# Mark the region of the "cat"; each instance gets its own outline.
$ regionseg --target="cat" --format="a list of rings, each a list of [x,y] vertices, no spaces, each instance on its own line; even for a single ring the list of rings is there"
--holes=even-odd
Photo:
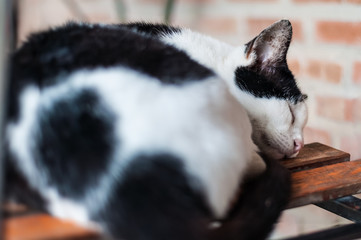
[[[90,226],[116,239],[262,239],[266,237],[286,203],[290,192],[289,173],[273,159],[297,154],[302,144],[302,128],[306,120],[304,99],[284,61],[291,36],[290,25],[282,21],[268,28],[252,41],[231,54],[227,64],[223,64],[226,45],[196,33],[190,34],[211,47],[225,46],[208,59],[222,65],[217,66],[202,60],[202,51],[195,53],[177,43],[175,36],[180,40],[183,32],[189,31],[163,25],[141,24],[128,24],[110,25],[73,23],[32,35],[11,58],[11,68],[6,127],[6,195],[16,195],[29,205],[86,226]],[[292,138],[292,148],[285,151],[269,139],[276,133]],[[209,223],[216,219],[223,221],[221,228],[209,229]],[[286,120],[289,131],[277,132],[284,127]],[[268,53],[270,46],[278,48]],[[240,197],[236,193],[241,185]],[[260,60],[259,56],[272,58]],[[196,49],[202,46],[194,42]]]

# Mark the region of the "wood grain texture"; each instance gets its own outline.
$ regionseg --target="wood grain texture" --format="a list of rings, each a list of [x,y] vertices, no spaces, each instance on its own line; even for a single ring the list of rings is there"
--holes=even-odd
[[[292,173],[291,177],[292,179],[292,192],[291,201],[288,207],[290,208],[304,205],[342,197],[344,196],[356,194],[361,192],[361,160],[356,161],[344,162],[307,170]]]
[[[306,144],[299,154],[296,158],[288,159],[281,160],[281,163],[287,168],[293,172],[296,171],[305,170],[332,164],[348,161],[350,160],[350,154],[319,143],[312,143],[310,144]]]
[[[12,218],[6,220],[3,227],[4,233],[3,239],[8,240],[61,240],[59,239],[68,240],[70,239],[75,240],[91,240],[100,239],[95,232],[75,225],[69,222],[63,221],[45,214],[34,214],[34,215]]]

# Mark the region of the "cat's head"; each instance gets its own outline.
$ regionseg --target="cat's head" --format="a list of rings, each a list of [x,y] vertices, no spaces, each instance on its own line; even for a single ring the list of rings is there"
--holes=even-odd
[[[236,93],[237,97],[246,109],[252,123],[253,129],[252,137],[255,142],[263,153],[270,157],[278,159],[285,157],[294,157],[303,146],[303,129],[307,121],[307,107],[305,101],[307,96],[302,94],[296,83],[295,79],[288,67],[286,59],[287,52],[291,41],[292,33],[292,27],[290,22],[286,20],[282,20],[275,23],[261,32],[258,36],[244,46],[244,56],[248,64],[243,66],[237,66],[235,73],[235,80],[238,93]]]

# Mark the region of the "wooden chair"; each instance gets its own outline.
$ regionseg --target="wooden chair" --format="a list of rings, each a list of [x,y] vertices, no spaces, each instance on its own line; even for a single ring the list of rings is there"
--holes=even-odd
[[[312,143],[305,146],[297,158],[282,160],[282,164],[292,172],[292,196],[288,208],[292,208],[309,204],[314,204],[325,209],[356,222],[354,224],[313,234],[292,238],[293,240],[312,239],[349,239],[350,236],[357,237],[361,237],[361,225],[356,223],[361,221],[361,200],[350,196],[361,192],[361,160],[354,161],[350,161],[350,155],[346,153],[319,143]],[[24,206],[7,206],[5,209],[9,216],[4,219],[3,227],[4,231],[4,240],[23,240],[33,239],[42,240],[89,239],[93,240],[102,238],[93,232],[68,222],[60,220],[45,214],[37,213],[32,212]],[[342,238],[335,238],[340,235]]]

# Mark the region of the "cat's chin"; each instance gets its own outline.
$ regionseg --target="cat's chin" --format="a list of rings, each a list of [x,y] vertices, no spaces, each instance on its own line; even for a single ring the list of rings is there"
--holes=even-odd
[[[291,155],[279,152],[278,150],[273,149],[271,150],[265,151],[266,156],[273,159],[278,160],[289,158],[294,158],[300,153],[298,152],[297,152]]]
[[[287,157],[287,155],[282,153],[277,152],[272,154],[269,156],[269,157],[273,159],[279,160],[283,159]]]
[[[284,153],[277,149],[273,148],[264,148],[266,149],[261,149],[261,153],[262,151],[267,157],[272,159],[279,160],[287,158],[292,158],[297,156],[298,152],[294,154],[290,155],[291,154]]]
[[[261,153],[268,158],[278,160],[282,159],[286,157],[286,154],[282,153],[276,149],[267,147],[261,148],[263,147],[260,147]]]

